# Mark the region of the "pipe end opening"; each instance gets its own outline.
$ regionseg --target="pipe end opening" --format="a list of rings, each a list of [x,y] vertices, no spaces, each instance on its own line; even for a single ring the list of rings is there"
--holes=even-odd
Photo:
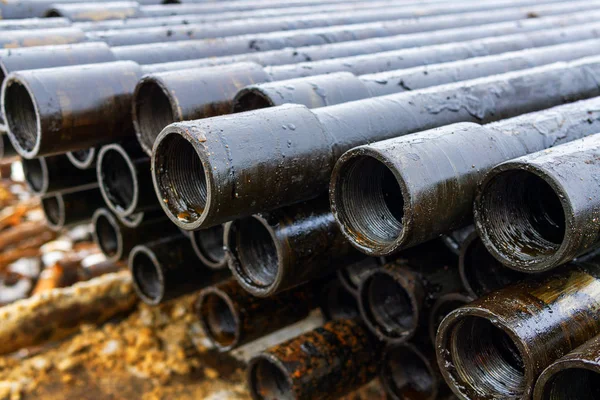
[[[25,180],[31,190],[35,194],[40,195],[46,192],[48,184],[48,171],[45,159],[41,158],[25,159],[21,160],[23,168]]]
[[[95,166],[94,160],[95,158],[96,152],[95,148],[88,148],[90,149],[85,149],[69,152],[68,151],[67,156],[73,165],[81,169],[87,169]]]
[[[170,99],[163,89],[157,82],[147,79],[143,79],[136,89],[134,103],[134,116],[136,124],[137,133],[140,143],[144,149],[151,151],[155,141],[162,130],[167,126],[176,121]]]
[[[239,328],[235,312],[230,305],[227,299],[218,293],[214,292],[208,292],[203,295],[200,305],[199,314],[207,335],[222,349],[228,349],[235,345],[238,340]]]
[[[404,399],[435,399],[437,395],[437,384],[432,367],[427,359],[419,352],[411,346],[405,346],[401,345],[394,348],[387,353],[383,362],[383,369],[382,374],[385,385],[390,392],[394,394],[395,398]]]
[[[112,210],[119,214],[129,214],[135,209],[139,190],[137,183],[135,168],[125,152],[121,148],[110,146],[102,150],[98,160],[98,178],[104,199]]]
[[[110,259],[119,259],[123,256],[119,228],[115,220],[104,213],[97,212],[93,219],[94,233],[94,237],[103,254]]]
[[[130,266],[135,289],[142,300],[148,304],[153,305],[159,304],[162,300],[164,296],[164,277],[160,266],[154,259],[149,251],[142,247],[133,250],[131,255]]]
[[[64,227],[65,221],[65,212],[64,203],[61,195],[54,195],[41,198],[41,205],[49,227],[54,230],[58,230]]]
[[[261,91],[257,90],[242,90],[236,98],[233,105],[233,112],[235,113],[248,111],[272,107],[274,106],[273,102],[265,95]]]
[[[213,227],[192,232],[192,243],[200,259],[211,268],[223,268],[226,264],[226,255],[223,238],[224,232],[223,225],[218,225]]]
[[[557,373],[544,385],[543,392],[540,398],[542,400],[594,400],[600,398],[600,373],[589,369],[581,368],[568,368]]]
[[[6,84],[3,102],[4,106],[4,114],[8,128],[9,134],[19,153],[26,156],[33,152],[40,138],[38,113],[33,101],[32,97],[25,85],[16,80],[11,80]]]
[[[252,362],[249,367],[249,385],[253,399],[268,400],[274,399],[289,400],[295,399],[291,382],[286,372],[277,364],[268,358],[264,357],[259,357]]]

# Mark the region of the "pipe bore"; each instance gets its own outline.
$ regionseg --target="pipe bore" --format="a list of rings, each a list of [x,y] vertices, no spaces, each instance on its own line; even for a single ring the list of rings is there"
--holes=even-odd
[[[551,185],[535,173],[523,170],[517,171],[504,171],[491,178],[487,183],[478,200],[478,209],[485,210],[485,220],[478,224],[484,241],[491,244],[491,250],[494,256],[509,260],[510,265],[526,266],[531,263],[543,259],[556,253],[560,248],[565,236],[566,226],[565,211],[559,197]]]
[[[46,162],[44,158],[35,158],[33,159],[23,159],[21,160],[23,168],[25,179],[30,189],[36,194],[40,195],[46,192],[49,184],[48,170]]]
[[[201,230],[191,232],[192,236],[191,235],[192,244],[199,258],[209,267],[218,269],[225,267],[227,263],[223,240],[224,229],[222,224],[213,227]]]
[[[96,153],[96,148],[89,148],[87,149],[74,151],[66,153],[68,157],[72,164],[81,169],[87,169],[95,166],[95,162],[94,164]]]
[[[208,336],[222,347],[225,348],[232,346],[239,340],[239,331],[238,322],[235,316],[235,311],[229,303],[227,298],[216,291],[204,294],[199,309],[199,315],[203,326]]]
[[[3,110],[12,144],[19,150],[19,154],[26,155],[34,150],[39,141],[39,124],[38,111],[26,86],[15,80],[9,80],[5,85],[5,91],[3,97]]]
[[[159,190],[159,194],[168,211],[179,221],[185,223],[191,223],[199,219],[206,206],[207,198],[207,180],[203,165],[194,147],[187,139],[176,133],[170,133],[163,138],[153,153],[153,165],[156,172],[152,175],[155,182],[155,187]]]
[[[149,250],[143,247],[137,246],[130,255],[130,261],[129,263],[132,274],[134,284],[138,294],[148,304],[154,305],[159,304],[164,296],[164,282],[162,270],[159,262]]]
[[[600,373],[591,369],[579,368],[569,368],[555,374],[550,381],[545,384],[544,391],[541,398],[543,400],[595,400],[600,398]]]
[[[147,79],[142,79],[136,88],[134,96],[134,119],[136,126],[136,131],[140,143],[143,149],[147,152],[151,152],[155,140],[162,130],[168,125],[176,121],[170,99],[167,89],[162,87],[160,84],[153,80]]]
[[[60,229],[64,226],[65,222],[65,207],[63,199],[61,195],[55,195],[41,198],[41,205],[46,218],[48,224],[51,229],[56,230]]]
[[[321,310],[327,320],[336,319],[349,319],[357,317],[360,315],[357,299],[339,282],[333,282],[327,289],[321,305]]]
[[[428,322],[430,338],[433,344],[435,342],[437,331],[444,318],[456,309],[473,301],[474,299],[461,293],[448,293],[437,300],[431,309]]]
[[[507,332],[495,325],[486,318],[475,316],[468,316],[455,321],[453,326],[441,333],[447,344],[448,360],[454,367],[445,369],[457,386],[463,387],[466,393],[484,393],[488,396],[495,398],[517,398],[526,391],[526,369],[520,349]]]
[[[244,89],[239,92],[235,99],[233,103],[233,111],[234,113],[266,108],[274,106],[273,102],[259,90],[253,89],[248,90]]]
[[[261,399],[268,400],[272,399],[291,400],[296,399],[292,390],[292,384],[285,371],[279,366],[275,360],[271,360],[268,356],[258,356],[248,367],[248,371],[251,393],[254,399]]]
[[[98,157],[97,177],[103,197],[107,204],[115,213],[120,214],[127,215],[133,212],[137,205],[139,196],[139,190],[135,167],[122,147],[118,145],[111,145],[103,147]]]
[[[258,219],[254,217],[248,217],[233,222],[229,231],[228,246],[233,259],[232,263],[235,267],[233,272],[241,281],[252,286],[263,288],[272,286],[275,284],[280,272],[279,267],[279,261],[277,248],[269,229]]]
[[[100,209],[96,211],[92,220],[93,228],[93,236],[96,243],[100,248],[102,252],[108,259],[116,261],[122,257],[123,249],[122,239],[118,223],[115,217],[110,212]]]
[[[382,380],[387,391],[396,399],[416,399],[431,400],[437,398],[437,381],[434,370],[429,360],[419,351],[411,345],[401,345],[393,347],[385,352],[382,364],[382,370],[381,374]]]
[[[416,330],[419,317],[418,307],[415,300],[406,288],[392,276],[382,271],[376,271],[364,280],[359,290],[359,303],[361,312],[365,321],[369,327],[381,337],[398,339],[411,336]]]
[[[404,211],[404,201],[401,188],[391,169],[387,167],[385,163],[369,155],[363,155],[352,158],[340,173],[336,184],[335,197],[334,201],[337,207],[337,218],[343,226],[344,233],[352,237],[354,244],[366,243],[370,247],[377,248],[391,244],[402,234]]]

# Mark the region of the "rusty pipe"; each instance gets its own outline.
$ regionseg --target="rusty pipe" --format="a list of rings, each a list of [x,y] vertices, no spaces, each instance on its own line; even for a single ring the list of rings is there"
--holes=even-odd
[[[538,400],[571,399],[587,399],[591,400],[600,397],[600,336],[597,336],[587,342],[560,359],[551,364],[540,376],[536,384],[533,399]]]
[[[441,242],[432,242],[419,249],[418,254],[387,264],[382,268],[374,270],[364,277],[359,288],[359,303],[361,315],[368,328],[381,340],[391,343],[403,343],[410,340],[421,332],[423,336],[427,335],[427,323],[430,311],[436,300],[445,294],[452,293],[462,290],[462,286],[458,272],[456,256],[446,249]]]
[[[159,205],[153,191],[149,157],[144,154],[136,143],[122,145],[114,143],[101,147],[97,159],[97,178],[104,200],[111,211],[118,215],[125,216],[142,212],[158,209]]]
[[[44,196],[63,192],[83,190],[88,187],[97,187],[97,183],[95,170],[81,170],[73,166],[69,159],[64,155],[56,155],[58,156],[43,157],[31,159],[25,159],[21,160],[26,183],[28,187],[34,194]]]
[[[439,366],[447,383],[459,398],[479,399],[486,398],[512,398],[527,399],[531,398],[536,379],[549,364],[600,333],[600,320],[597,310],[600,305],[600,268],[594,262],[570,265],[551,273],[534,276],[527,280],[496,291],[450,313],[442,322],[436,338],[436,348]]]
[[[367,383],[375,377],[378,371],[378,358],[380,347],[361,323],[355,320],[334,320],[321,327],[268,349],[252,358],[249,363],[247,373],[248,386],[254,400],[279,398],[303,400],[316,400],[337,398]]]
[[[99,208],[94,213],[92,219],[93,232],[92,232],[94,241],[109,260],[115,262],[119,260],[127,260],[131,251],[136,245],[156,241],[166,236],[170,236],[178,234],[178,229],[164,217],[160,217],[152,219],[146,219],[137,226],[132,228],[124,224],[108,210],[104,208]]]
[[[59,193],[52,195],[42,197],[41,202],[42,208],[48,225],[53,231],[58,231],[63,228],[91,221],[94,212],[97,209],[104,206],[99,189],[96,185],[95,187],[86,189],[80,191],[65,193]]]
[[[483,243],[493,256],[503,264],[516,270],[530,273],[547,271],[599,247],[598,216],[600,187],[594,179],[597,173],[597,160],[600,155],[600,135],[592,135],[585,138],[521,157],[499,164],[488,172],[482,180],[475,199],[474,212],[475,222]]]
[[[229,279],[216,285],[208,287],[202,290],[195,304],[195,311],[199,318],[207,338],[222,352],[231,350],[297,322],[307,317],[312,309],[316,308],[319,291],[319,286],[311,284],[298,288],[264,299],[252,296],[241,287],[235,279]]]
[[[163,209],[172,221],[187,230],[201,229],[237,218],[313,198],[326,191],[332,177],[331,196],[333,213],[354,245],[370,255],[385,255],[397,250],[399,241],[406,247],[408,240],[394,238],[403,231],[402,216],[408,216],[402,204],[403,192],[392,171],[373,157],[361,157],[365,147],[359,147],[342,156],[343,152],[364,143],[387,139],[461,121],[489,122],[600,94],[597,81],[600,77],[600,58],[586,58],[576,62],[562,63],[500,75],[311,110],[299,105],[287,105],[220,117],[172,124],[163,130],[154,145],[152,167],[155,190]],[[352,232],[343,225],[347,223],[346,205],[361,204],[366,198],[348,204],[338,188],[353,172],[368,178],[347,189],[343,193],[370,193],[376,196],[370,210],[351,213]],[[423,229],[428,239],[463,225],[457,225],[440,232]],[[444,219],[423,212],[423,217],[434,219],[436,224]],[[185,220],[176,216],[187,212]],[[387,197],[379,196],[384,188]],[[340,155],[343,159],[333,168]],[[370,151],[377,146],[372,145],[366,148]],[[409,140],[413,136],[394,140]],[[221,132],[213,136],[207,132]]]
[[[321,199],[237,220],[226,224],[224,235],[224,243],[228,253],[228,264],[234,276],[245,290],[259,297],[267,297],[331,273],[350,262],[361,260],[364,256],[353,249],[343,238],[337,228],[326,199]]]
[[[131,273],[135,290],[141,300],[150,305],[156,305],[203,288],[210,283],[207,268],[201,264],[195,255],[187,237],[179,233],[153,242],[136,245],[129,254],[128,263]]]
[[[481,296],[515,283],[526,278],[529,275],[508,268],[491,255],[482,242],[477,232],[472,232],[461,245],[459,261],[459,269],[464,288],[473,298],[477,298]]]
[[[216,226],[206,229],[189,232],[190,231],[183,231],[189,233],[192,246],[198,257],[206,266],[215,269],[227,268],[227,256],[224,245],[224,225],[216,225]]]

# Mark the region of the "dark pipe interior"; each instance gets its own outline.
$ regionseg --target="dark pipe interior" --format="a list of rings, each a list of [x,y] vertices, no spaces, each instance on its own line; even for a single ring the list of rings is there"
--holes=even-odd
[[[95,148],[87,148],[89,149],[84,149],[70,152],[69,154],[71,155],[70,159],[77,161],[76,165],[81,168],[81,167],[86,166],[92,163],[92,160],[95,155]]]
[[[204,168],[192,144],[180,135],[173,133],[164,137],[156,150],[155,157],[158,182],[163,198],[173,216],[186,223],[193,222],[199,218],[205,207],[207,198],[207,189]]]
[[[389,387],[399,399],[419,399],[424,400],[431,399],[436,390],[435,384],[435,380],[431,373],[431,370],[425,360],[423,359],[409,347],[399,346],[388,353],[383,367],[390,384]]]
[[[108,149],[102,156],[99,168],[100,168],[101,184],[108,199],[114,208],[119,211],[127,210],[133,204],[134,198],[134,192],[138,190],[135,185],[133,173],[127,161],[121,153],[112,149]]]
[[[141,140],[147,148],[152,149],[155,139],[166,126],[176,121],[175,120],[169,98],[158,84],[153,81],[146,80],[141,83],[138,89],[134,103],[136,108],[136,116],[139,133],[141,136]]]
[[[138,288],[142,294],[153,302],[159,302],[163,294],[162,285],[163,285],[158,268],[146,253],[140,251],[135,254],[132,263],[132,274]]]
[[[397,239],[401,232],[404,213],[404,203],[402,193],[396,178],[387,166],[375,158],[368,156],[357,157],[348,163],[340,174],[337,190],[336,203],[338,211],[338,216],[343,224],[348,227],[347,232],[356,237],[357,242],[370,242],[380,245],[386,245]]]
[[[382,332],[391,337],[400,337],[408,334],[415,328],[415,315],[412,302],[406,290],[389,275],[378,273],[370,277],[367,285],[363,294],[363,301],[367,301],[365,309],[369,310],[371,322],[378,326]]]
[[[483,317],[467,317],[457,322],[450,332],[449,347],[451,362],[456,368],[450,372],[457,381],[458,385],[467,387],[470,392],[485,393],[494,398],[520,398],[525,389],[525,365],[519,350],[508,334]]]
[[[245,280],[249,280],[255,285],[261,287],[265,287],[274,283],[279,269],[277,252],[276,247],[270,234],[266,227],[259,221],[252,217],[248,217],[235,222],[231,232],[230,243],[230,250],[239,263],[239,272]]]
[[[256,398],[267,400],[291,400],[295,399],[294,393],[285,373],[275,364],[266,359],[261,358],[253,366],[251,370],[250,381],[252,391]]]
[[[272,102],[267,98],[259,91],[246,91],[238,97],[234,103],[233,109],[234,113],[266,108],[273,106]]]
[[[194,231],[193,234],[195,237],[196,244],[198,248],[207,259],[215,263],[219,263],[223,261],[225,257],[225,253],[223,241],[223,225],[218,225],[210,228]]]
[[[45,215],[47,219],[50,224],[57,227],[61,225],[61,220],[63,219],[63,215],[62,215],[64,211],[61,206],[58,196],[51,196],[42,198],[42,207]]]
[[[22,162],[25,178],[26,181],[34,192],[37,194],[41,194],[44,188],[44,184],[47,177],[45,177],[43,165],[42,164],[46,162],[40,158],[26,159],[23,158],[21,161]]]
[[[209,293],[204,296],[200,311],[200,315],[204,322],[204,326],[207,328],[207,334],[216,342],[225,347],[232,345],[236,338],[237,329],[238,329],[234,314],[229,305],[221,296],[214,293]]]
[[[600,373],[591,370],[580,368],[570,368],[557,373],[554,376],[546,385],[542,398],[544,400],[595,400],[600,399]]]
[[[106,216],[102,215],[98,215],[95,221],[94,229],[98,240],[98,244],[104,254],[108,257],[114,257],[119,251],[119,245],[117,228],[112,224]]]
[[[5,100],[6,122],[11,132],[16,139],[18,146],[22,149],[28,152],[32,151],[35,146],[38,134],[37,127],[37,114],[32,100],[25,86],[16,81],[11,81],[6,89],[5,96]]]
[[[526,171],[508,171],[499,174],[489,181],[481,200],[481,205],[486,214],[486,230],[489,238],[505,256],[519,260],[526,261],[551,255],[558,250],[564,238],[565,232],[565,214],[559,198],[550,185],[533,173]]]
[[[354,318],[359,316],[359,309],[357,299],[339,283],[330,286],[327,293],[324,313],[328,319],[347,319]]]
[[[63,15],[56,9],[51,9],[45,13],[45,17],[48,18],[59,17],[63,17]]]

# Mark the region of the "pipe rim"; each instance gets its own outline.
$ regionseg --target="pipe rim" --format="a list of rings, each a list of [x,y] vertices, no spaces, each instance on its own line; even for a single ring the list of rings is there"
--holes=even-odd
[[[121,145],[115,143],[104,146],[100,149],[97,160],[97,166],[96,170],[97,178],[102,196],[109,209],[116,214],[122,216],[128,216],[133,214],[139,203],[139,182],[137,176],[137,168]],[[111,152],[116,152],[125,163],[129,174],[128,178],[133,182],[133,195],[129,204],[126,208],[121,207],[115,204],[110,195],[111,190],[107,186],[105,176],[106,171],[102,168],[105,157]]]
[[[453,373],[457,368],[447,369],[448,365],[456,365],[450,358],[451,353],[448,344],[450,340],[449,335],[452,330],[462,319],[471,317],[483,319],[496,328],[500,330],[509,337],[519,352],[524,364],[523,381],[526,392],[519,394],[519,398],[529,398],[533,391],[533,386],[535,382],[535,375],[527,365],[534,365],[534,361],[524,342],[519,337],[516,331],[511,328],[509,324],[500,317],[485,309],[474,305],[468,305],[455,310],[446,316],[440,325],[436,336],[435,347],[437,354],[437,360],[439,368],[444,379],[450,388],[456,396],[462,399],[470,399],[473,392],[478,393],[475,389],[465,393],[468,385],[463,381],[458,382]]]
[[[74,151],[66,153],[67,157],[74,166],[80,169],[88,169],[96,165],[95,161],[96,157],[96,148],[92,147],[84,150]],[[85,158],[83,160],[77,157],[79,156],[75,153],[81,153],[85,154]]]
[[[24,171],[25,180],[30,191],[39,196],[46,194],[48,192],[49,182],[49,175],[47,163],[45,157],[38,157],[40,158],[24,159],[22,161],[22,167]],[[39,185],[35,183],[35,179],[31,175],[33,172],[31,167],[35,168],[39,167],[39,173],[41,176],[41,182]]]
[[[43,196],[41,199],[41,204],[46,220],[48,227],[54,231],[58,231],[65,227],[66,221],[66,214],[64,200],[61,194],[54,194],[56,195]],[[54,218],[53,214],[53,210],[49,208],[51,206],[56,206],[57,218]]]
[[[116,217],[108,210],[101,208],[94,213],[92,220],[92,227],[93,225],[92,233],[93,239],[96,244],[101,250],[102,252],[109,261],[115,262],[123,258],[123,251],[124,247],[122,234],[120,229],[120,225]],[[100,239],[98,225],[102,218],[113,230],[115,235],[116,249],[114,252],[109,252],[104,245],[105,241]],[[115,253],[111,255],[110,253]]]
[[[285,273],[282,264],[285,263],[284,251],[275,231],[266,219],[258,214],[229,222],[225,224],[224,235],[224,245],[228,254],[228,264],[233,276],[244,289],[253,295],[259,297],[268,297],[275,294],[284,289],[280,287],[284,281]],[[268,233],[275,251],[277,262],[277,270],[268,284],[258,284],[245,270],[245,268],[240,261],[236,251],[232,245],[236,243],[235,235],[236,223],[249,220],[253,220],[259,222]]]
[[[547,399],[547,392],[550,388],[548,387],[561,372],[573,369],[581,369],[590,371],[598,374],[600,379],[600,366],[598,363],[585,359],[580,359],[564,358],[558,360],[546,368],[540,375],[536,383],[533,396],[533,400],[543,400]]]
[[[414,282],[411,283],[410,278],[400,273],[396,273],[385,268],[381,268],[368,273],[360,283],[358,295],[358,302],[360,313],[365,324],[377,337],[389,343],[403,343],[411,339],[417,331],[421,317],[421,303],[417,297],[414,290],[409,289],[414,286]],[[393,335],[386,333],[386,329],[377,321],[377,317],[373,312],[369,298],[372,281],[379,275],[384,278],[393,280],[393,283],[402,289],[405,296],[403,300],[408,300],[407,304],[410,308],[410,326],[401,328],[402,333]]]
[[[248,363],[246,375],[247,377],[248,387],[251,395],[254,400],[266,400],[270,398],[268,397],[261,396],[258,386],[259,379],[257,377],[258,369],[265,363],[271,367],[276,368],[281,375],[285,380],[286,385],[289,390],[286,394],[293,396],[294,394],[293,388],[294,386],[292,377],[288,373],[283,363],[270,353],[260,353],[252,358]],[[286,399],[292,397],[284,397]]]
[[[137,294],[144,303],[151,305],[157,305],[161,303],[165,296],[165,279],[164,272],[160,263],[153,251],[144,245],[138,245],[132,249],[129,256],[128,265],[133,279],[132,280],[134,288]],[[151,262],[159,284],[158,290],[156,295],[149,295],[146,291],[138,282],[138,276],[136,268],[139,265],[135,262],[137,257],[147,257],[147,261]]]
[[[39,108],[32,90],[31,89],[26,81],[21,79],[18,73],[12,73],[7,76],[2,85],[1,103],[2,113],[5,119],[5,124],[8,136],[16,151],[24,158],[32,158],[36,157],[40,150],[41,144],[41,124]],[[15,123],[8,117],[6,99],[7,95],[6,94],[12,85],[18,85],[25,90],[33,108],[35,114],[36,124],[35,132],[32,133],[35,137],[34,143],[30,151],[21,145],[21,141],[15,133]],[[31,134],[32,132],[26,132]]]
[[[156,140],[152,152],[151,163],[152,177],[155,190],[161,206],[164,212],[173,223],[185,230],[195,230],[215,225],[216,224],[208,224],[204,226],[206,220],[213,207],[212,193],[218,191],[217,187],[211,172],[212,167],[210,161],[209,150],[200,141],[195,139],[192,135],[186,128],[175,123],[169,126],[163,130]],[[164,168],[164,155],[160,149],[164,147],[166,141],[173,140],[173,138],[184,140],[193,148],[202,168],[201,174],[203,178],[202,184],[206,195],[203,199],[203,207],[198,207],[193,210],[193,218],[180,218],[181,213],[185,213],[191,217],[190,207],[185,207],[180,198],[172,195],[173,187],[173,180],[160,174]],[[167,189],[163,189],[163,180],[167,180],[166,185]],[[204,136],[203,133],[195,133],[200,136]],[[177,208],[171,208],[175,204]]]
[[[438,323],[436,321],[436,317],[438,317],[438,312],[442,307],[450,302],[459,302],[463,305],[467,305],[476,299],[469,295],[461,293],[449,293],[442,296],[435,302],[430,311],[428,321],[430,338],[432,343],[435,343],[436,340],[437,330],[442,322]]]
[[[189,235],[192,246],[196,254],[201,261],[208,267],[214,269],[222,269],[227,267],[228,261],[227,252],[224,250],[225,246],[224,239],[223,242],[223,255],[221,259],[217,260],[209,254],[205,246],[201,245],[202,241],[198,235],[205,230],[197,230],[195,231],[182,231]],[[225,229],[223,225],[217,225],[206,229],[211,230],[219,228],[223,230],[223,236],[225,232]]]
[[[342,233],[351,244],[360,251],[371,256],[383,256],[390,255],[400,250],[411,234],[413,224],[412,219],[411,195],[399,171],[394,165],[393,161],[385,154],[371,147],[363,146],[345,152],[336,163],[332,172],[329,191],[331,208],[335,219]],[[347,207],[343,199],[342,181],[346,178],[348,167],[361,159],[372,159],[391,172],[396,179],[403,202],[402,219],[398,221],[399,228],[392,240],[386,241],[374,240],[364,233],[358,233],[359,229],[353,224],[349,222]]]
[[[381,369],[380,376],[384,389],[392,399],[399,400],[407,398],[398,393],[396,385],[392,377],[393,375],[389,366],[389,359],[395,352],[402,351],[409,352],[419,360],[422,368],[426,369],[431,380],[431,393],[427,398],[423,398],[423,400],[435,400],[438,396],[439,388],[440,384],[438,375],[430,360],[415,346],[409,343],[403,343],[390,346],[384,352],[381,362],[382,367]]]
[[[171,73],[173,71],[168,71],[160,73],[150,74],[143,76],[135,87],[132,98],[132,117],[135,134],[142,149],[148,156],[152,155],[153,146],[156,142],[162,130],[172,123],[184,120],[181,114],[181,109],[175,95],[174,97],[162,79],[162,75]],[[168,101],[170,108],[170,122],[166,125],[158,132],[152,132],[149,134],[148,130],[144,128],[148,125],[142,122],[142,118],[146,114],[141,112],[140,107],[145,103],[140,100],[140,96],[145,93],[144,91],[150,89],[152,93],[156,93],[156,89]]]
[[[234,98],[232,107],[233,113],[243,112],[276,106],[276,105],[272,98],[258,85],[251,85],[245,87],[238,91]],[[259,107],[252,107],[248,106],[248,101],[251,104],[259,104]]]
[[[136,228],[143,222],[145,215],[144,211],[139,213],[133,214],[125,216],[118,216],[117,214],[117,217],[122,224],[129,228]]]
[[[240,314],[236,308],[228,294],[215,286],[204,289],[200,294],[196,308],[196,312],[199,318],[202,327],[208,339],[222,352],[226,352],[237,347],[240,342],[242,333],[240,329],[241,323]],[[224,343],[216,339],[214,332],[208,319],[209,311],[203,308],[208,301],[208,296],[215,296],[227,306],[235,324],[235,332],[232,340],[227,343]]]
[[[570,260],[569,254],[572,244],[573,235],[568,233],[576,233],[572,218],[568,218],[574,215],[574,211],[570,205],[568,193],[561,187],[560,183],[542,169],[535,165],[516,162],[506,162],[497,166],[488,172],[479,186],[474,203],[473,211],[476,229],[483,243],[492,256],[509,268],[526,273],[536,273],[548,271],[564,263],[562,259],[566,257]],[[564,221],[563,237],[560,244],[556,245],[550,255],[529,256],[526,260],[513,248],[503,251],[496,238],[495,234],[484,221],[488,212],[484,208],[484,203],[489,186],[501,176],[508,173],[526,173],[538,178],[550,187],[562,206]]]

